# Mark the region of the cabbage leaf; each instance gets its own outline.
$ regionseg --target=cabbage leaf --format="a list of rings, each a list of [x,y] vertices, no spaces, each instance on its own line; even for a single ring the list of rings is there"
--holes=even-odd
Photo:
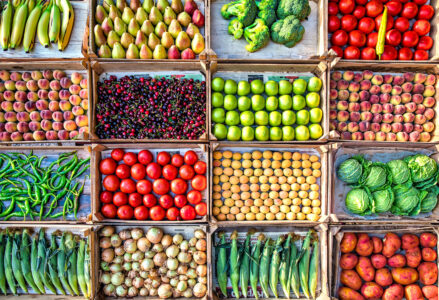
[[[361,177],[363,172],[363,168],[362,164],[364,160],[358,156],[347,159],[342,163],[341,163],[337,171],[337,172],[339,179],[347,183],[353,184],[354,183],[358,183]]]
[[[350,190],[346,196],[345,203],[348,210],[353,213],[361,215],[370,214],[371,212],[369,209],[370,201],[368,193],[363,189],[361,188],[358,188]]]

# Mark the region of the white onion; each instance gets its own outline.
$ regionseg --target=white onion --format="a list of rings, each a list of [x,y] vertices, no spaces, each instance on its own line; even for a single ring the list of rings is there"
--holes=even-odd
[[[192,259],[192,258],[191,254],[184,252],[180,252],[178,255],[178,261],[182,263],[189,263]]]
[[[156,253],[154,251],[150,250],[150,251],[145,252],[145,257],[148,258],[152,258],[154,257]]]
[[[167,268],[170,270],[177,270],[179,263],[177,259],[173,258],[168,258],[166,264]]]
[[[124,283],[127,287],[131,287],[132,285],[132,279],[127,277],[127,279],[126,277]]]
[[[170,235],[166,234],[162,236],[161,243],[165,249],[171,245],[172,245],[173,241],[172,237]]]
[[[173,242],[175,245],[179,245],[183,240],[183,236],[181,234],[177,234],[173,236]]]
[[[140,251],[145,252],[151,247],[151,243],[149,241],[146,237],[141,237],[141,238],[137,240],[137,247]]]
[[[165,251],[164,250],[164,248],[162,244],[160,243],[156,243],[158,244],[154,244],[152,248],[152,252],[153,251],[157,253]]]
[[[196,272],[198,276],[206,276],[207,272],[207,267],[204,263],[204,265],[198,265],[196,269]]]
[[[183,240],[180,244],[179,246],[180,250],[184,252],[188,250],[189,248],[189,242],[187,240]]]
[[[169,246],[166,250],[166,255],[169,257],[174,258],[178,255],[179,251],[179,250],[178,246],[174,245]]]
[[[152,284],[151,284],[153,288],[157,288],[159,287],[161,283],[159,279],[153,279]]]
[[[133,262],[132,265],[132,270],[136,271],[140,271],[141,270],[140,263],[141,262],[135,261],[137,262]]]
[[[100,282],[104,284],[109,284],[111,281],[111,274],[107,272],[103,272],[105,273],[102,273],[100,278]]]
[[[176,276],[177,276],[177,272],[174,270],[168,270],[168,272],[166,274],[167,277],[172,278]]]
[[[189,278],[191,279],[188,279],[188,283],[189,287],[193,288],[192,287],[198,282],[193,278]]]
[[[184,292],[187,288],[187,282],[185,281],[179,281],[179,283],[177,285],[176,289],[180,292]]]
[[[153,297],[158,295],[158,290],[155,288],[150,288],[149,290],[149,294],[152,298]]]
[[[139,261],[143,260],[144,256],[144,253],[142,251],[138,250],[137,251],[133,253],[132,258],[133,261]]]
[[[124,275],[120,272],[118,272],[114,274],[111,277],[111,283],[116,286],[118,286],[122,284],[124,280]]]
[[[134,253],[137,249],[137,244],[135,240],[131,239],[127,239],[124,243],[124,250],[128,253]]]
[[[132,266],[131,262],[125,262],[122,266],[123,270],[127,271],[131,271],[132,267]]]
[[[169,283],[170,282],[170,278],[166,277],[168,276],[162,275],[160,278],[163,283]]]
[[[112,284],[108,284],[103,287],[103,289],[104,295],[108,296],[112,296],[113,295],[115,290],[115,286]]]
[[[190,264],[189,262],[189,267],[194,269],[199,265],[193,260],[191,260]]]
[[[195,238],[200,239],[204,239],[206,236],[205,232],[203,230],[199,229],[198,229],[194,231],[194,234]]]
[[[138,288],[137,288],[133,286],[129,288],[128,291],[128,297],[136,297],[138,294]]]
[[[199,298],[204,297],[207,291],[207,286],[201,283],[198,283],[194,286],[193,291],[194,296]]]
[[[125,297],[127,294],[127,290],[124,286],[120,285],[121,286],[117,286],[116,289],[116,295],[119,297]]]
[[[141,271],[140,273],[140,277],[144,279],[147,279],[148,278],[148,274],[150,274],[146,271]]]
[[[201,276],[203,277],[199,277],[198,276],[197,281],[204,284],[207,284],[207,277],[205,276]]]
[[[190,268],[186,274],[186,276],[190,278],[195,278],[193,279],[197,278],[197,275],[195,269],[191,268],[191,270]]]
[[[149,258],[145,258],[141,263],[141,269],[144,271],[150,271],[152,268],[153,270],[154,264],[153,260]]]
[[[195,247],[196,244],[198,240],[196,240],[198,239],[194,237],[190,239],[189,242],[189,246],[191,247]]]
[[[170,284],[172,287],[176,287],[179,281],[178,278],[173,278],[170,280]]]
[[[189,278],[185,275],[179,275],[179,277],[178,277],[180,281],[187,281]]]

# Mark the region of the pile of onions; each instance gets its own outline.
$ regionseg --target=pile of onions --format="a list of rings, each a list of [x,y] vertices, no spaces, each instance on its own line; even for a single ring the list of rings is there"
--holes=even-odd
[[[157,297],[162,299],[183,297],[188,298],[194,297],[201,298],[207,294],[207,250],[206,235],[204,231],[200,229],[195,230],[193,236],[188,241],[180,234],[170,235],[164,233],[162,229],[155,227],[149,228],[146,233],[140,228],[118,230],[111,226],[104,226],[99,233],[100,239],[99,243],[101,259],[100,270],[100,282],[103,286],[102,291],[106,296],[121,297],[129,297],[144,296]]]

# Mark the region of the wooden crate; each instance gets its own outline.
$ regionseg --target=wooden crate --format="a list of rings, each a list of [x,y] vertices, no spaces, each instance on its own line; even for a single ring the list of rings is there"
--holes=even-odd
[[[319,276],[317,286],[316,298],[320,300],[329,299],[328,280],[329,280],[328,259],[330,255],[328,252],[328,228],[326,224],[316,225],[285,225],[278,224],[268,227],[255,225],[241,226],[234,228],[230,227],[224,228],[218,228],[214,226],[210,228],[212,255],[212,263],[208,271],[211,277],[212,288],[210,296],[211,299],[233,299],[232,290],[229,280],[227,285],[228,297],[226,298],[221,294],[216,277],[217,247],[220,241],[217,235],[220,232],[224,232],[226,237],[227,242],[233,230],[238,230],[238,241],[243,242],[249,229],[257,230],[250,240],[252,244],[256,241],[258,236],[261,232],[267,237],[276,240],[279,235],[293,233],[305,237],[309,229],[314,229],[317,233],[319,237],[320,247],[320,272],[317,272]],[[270,289],[270,298],[265,298],[258,283],[258,288],[259,298],[268,299],[286,299],[279,282],[278,290],[279,294],[279,298],[275,298]],[[249,285],[247,298],[254,298],[253,291]],[[303,300],[307,298],[301,292],[301,297],[293,299]],[[301,243],[296,243],[296,246],[300,247]]]
[[[318,76],[322,81],[322,87],[320,93],[321,98],[320,103],[320,107],[324,113],[320,124],[323,130],[323,136],[317,140],[299,141],[295,140],[286,142],[278,141],[253,141],[249,142],[239,141],[243,144],[248,143],[312,143],[325,142],[329,135],[329,108],[327,98],[328,94],[327,89],[327,74],[326,76],[327,65],[323,62],[312,64],[255,64],[221,63],[211,62],[207,78],[207,90],[209,123],[209,141],[217,141],[217,139],[213,134],[213,125],[211,121],[211,117],[212,105],[211,106],[212,92],[211,88],[213,78],[217,76],[227,79],[231,78],[236,81],[243,80],[251,80],[257,78],[266,81],[271,80],[279,81],[284,77],[287,79],[293,79],[299,76]]]
[[[371,61],[370,63],[362,62],[361,63],[342,60],[340,61],[334,61],[329,64],[329,71],[327,75],[327,82],[328,86],[327,91],[328,106],[330,101],[330,87],[331,73],[334,71],[359,71],[370,70],[374,72],[378,72],[380,74],[390,74],[394,75],[401,74],[405,72],[419,72],[436,75],[436,82],[435,86],[436,92],[434,96],[436,102],[433,108],[436,114],[435,118],[432,120],[435,125],[435,130],[429,134],[431,134],[431,138],[430,142],[417,142],[426,145],[430,143],[435,143],[439,141],[439,117],[438,119],[439,111],[439,69],[437,65],[424,63],[409,64],[398,61],[394,63],[390,63],[385,65],[375,61]],[[334,141],[342,140],[339,133],[335,130],[330,129],[329,136],[329,140]],[[371,141],[356,141],[359,142],[369,143]],[[407,144],[406,142],[402,142],[401,145]],[[374,142],[383,143],[380,141],[376,141]],[[332,123],[330,119],[328,123]],[[342,141],[348,141],[347,139]],[[330,111],[329,107],[328,111]]]
[[[212,215],[210,221],[212,225],[220,227],[237,226],[260,226],[264,225],[273,226],[279,226],[285,224],[305,224],[309,226],[316,225],[328,221],[327,187],[328,187],[327,177],[329,173],[327,168],[328,158],[328,147],[325,145],[300,145],[270,144],[257,144],[247,145],[240,143],[211,143],[211,160],[210,165],[213,166],[213,151],[221,151],[228,150],[234,152],[251,152],[256,150],[263,151],[267,150],[276,151],[285,151],[307,153],[311,155],[317,155],[320,157],[321,169],[321,176],[318,182],[320,186],[321,212],[320,218],[317,223],[306,220],[298,220],[290,221],[286,220],[260,221],[219,221]],[[210,190],[213,194],[213,167],[210,170]],[[211,212],[213,208],[213,198],[211,195],[209,206]]]
[[[124,76],[127,74],[137,76],[155,76],[160,77],[170,75],[194,75],[204,79],[207,72],[207,65],[203,62],[197,62],[181,64],[177,64],[170,62],[150,62],[142,60],[129,60],[131,61],[119,62],[105,62],[92,61],[93,90],[93,115],[90,127],[91,140],[96,143],[108,142],[121,143],[156,142],[192,142],[196,143],[203,142],[207,142],[208,136],[208,131],[209,117],[208,110],[209,104],[207,91],[206,94],[206,132],[196,140],[179,140],[175,139],[171,140],[159,139],[100,139],[95,132],[95,128],[97,123],[95,111],[96,105],[98,101],[97,86],[98,81],[111,75]],[[206,89],[210,88],[206,85]]]
[[[110,157],[111,150],[118,148],[122,148],[126,151],[131,151],[137,153],[145,149],[150,150],[154,156],[161,151],[167,151],[173,153],[179,153],[183,155],[187,151],[192,150],[196,152],[201,160],[206,162],[208,170],[210,169],[208,146],[203,144],[186,144],[182,143],[178,144],[165,143],[157,144],[142,144],[138,143],[134,144],[119,144],[93,145],[93,158],[94,164],[92,168],[93,172],[92,176],[93,180],[92,189],[95,196],[92,201],[93,221],[96,222],[122,224],[149,224],[153,225],[160,224],[166,225],[180,223],[207,223],[210,213],[209,200],[209,186],[202,192],[203,200],[207,205],[207,212],[206,216],[189,221],[179,220],[181,221],[173,221],[163,220],[158,222],[150,220],[141,221],[133,219],[132,220],[107,219],[100,213],[100,202],[99,197],[101,190],[102,177],[99,171],[99,163],[103,158]],[[209,174],[207,170],[205,175],[207,179],[209,183]]]
[[[328,156],[328,172],[329,176],[328,195],[328,203],[329,214],[333,222],[340,222],[352,224],[358,224],[379,223],[377,224],[394,223],[403,224],[408,223],[413,224],[417,223],[426,224],[430,224],[439,220],[439,205],[430,213],[422,213],[417,216],[411,217],[406,217],[398,216],[387,213],[369,216],[361,216],[350,213],[345,206],[344,202],[347,194],[351,189],[348,184],[338,179],[337,172],[340,163],[354,155],[363,155],[374,162],[380,161],[385,163],[391,160],[397,159],[401,159],[406,156],[418,153],[424,154],[430,156],[439,163],[439,147],[436,145],[431,145],[427,147],[418,143],[406,143],[402,144],[394,143],[359,143],[355,142],[332,143],[330,146],[330,152]]]

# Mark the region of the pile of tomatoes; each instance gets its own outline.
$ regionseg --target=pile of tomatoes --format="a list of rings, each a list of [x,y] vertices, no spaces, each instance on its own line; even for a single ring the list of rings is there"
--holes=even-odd
[[[333,34],[330,38],[331,46],[338,56],[347,59],[356,59],[373,60],[377,59],[375,48],[377,43],[379,29],[385,5],[388,10],[384,52],[381,58],[383,60],[429,60],[429,51],[433,45],[433,40],[429,35],[431,26],[429,20],[433,17],[435,12],[433,7],[427,4],[427,0],[383,0],[329,0],[328,7],[328,31]]]
[[[190,150],[183,155],[177,153],[172,155],[168,152],[164,151],[157,153],[155,160],[153,154],[148,150],[143,150],[138,153],[126,152],[122,149],[113,149],[110,157],[101,160],[99,167],[100,172],[103,177],[102,183],[104,190],[100,192],[101,210],[102,215],[110,219],[117,218],[127,220],[134,219],[159,221],[165,219],[172,221],[177,220],[193,220],[198,216],[205,216],[207,212],[206,203],[202,201],[202,191],[207,188],[206,171],[206,162],[200,160],[195,152]]]

